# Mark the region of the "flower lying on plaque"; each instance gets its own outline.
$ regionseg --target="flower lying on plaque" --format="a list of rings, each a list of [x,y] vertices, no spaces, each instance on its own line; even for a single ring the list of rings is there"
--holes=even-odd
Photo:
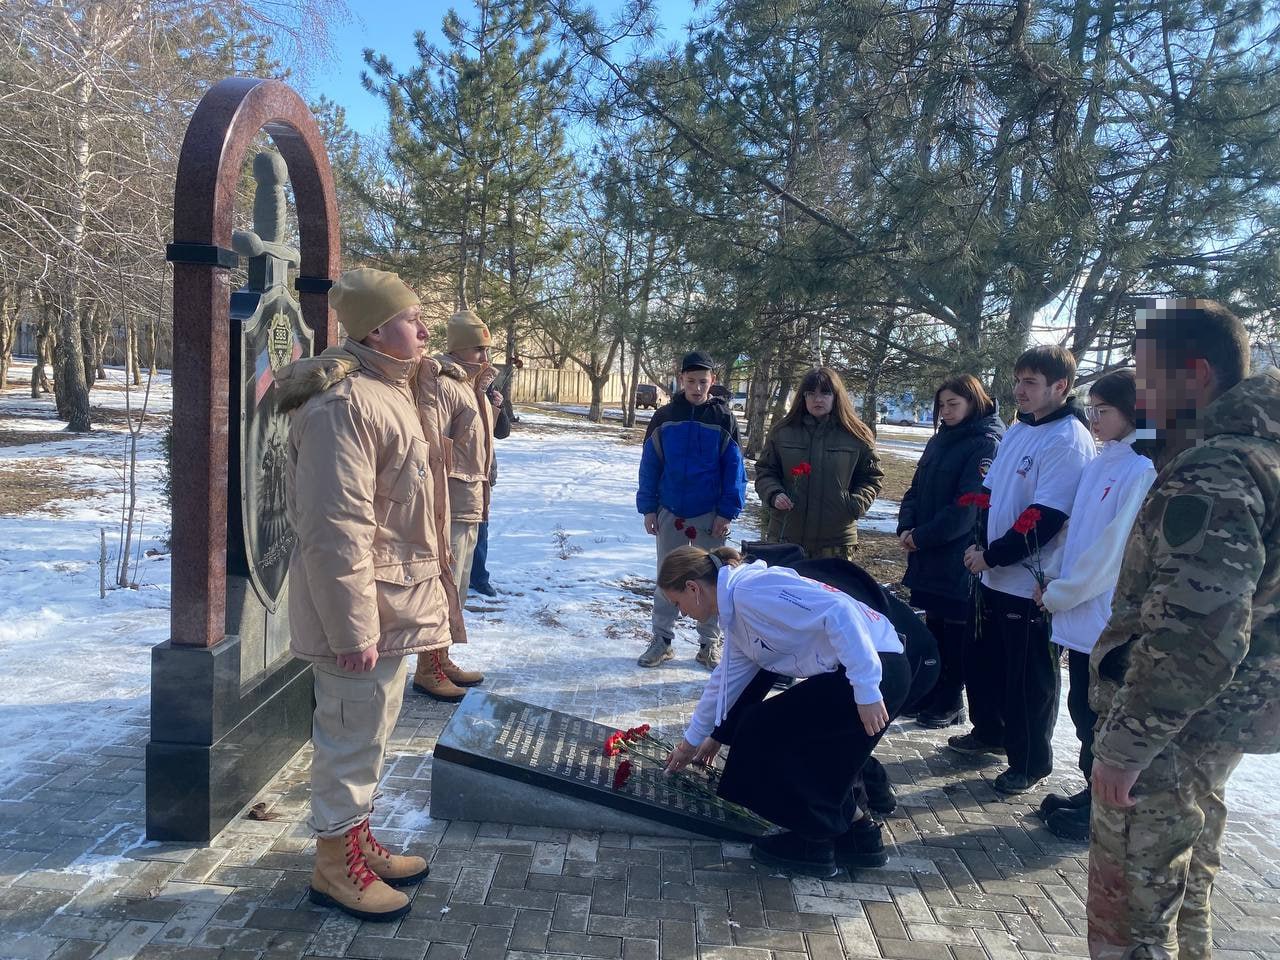
[[[614,790],[643,795],[640,784],[649,778],[644,777],[644,771],[649,771],[651,777],[659,777],[662,788],[684,799],[746,820],[763,829],[775,827],[772,823],[744,807],[719,797],[716,789],[723,768],[713,762],[704,766],[691,765],[673,775],[665,772],[667,759],[675,746],[652,732],[649,724],[643,724],[629,729],[613,731],[600,747],[606,760],[615,760],[612,785]]]

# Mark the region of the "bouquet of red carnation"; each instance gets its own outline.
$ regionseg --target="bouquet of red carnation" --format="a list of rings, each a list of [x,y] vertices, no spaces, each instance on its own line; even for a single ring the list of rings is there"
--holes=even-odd
[[[697,539],[697,531],[695,525],[683,518],[676,518],[674,522],[674,526],[677,531],[681,531],[689,540],[691,544]]]
[[[623,731],[615,731],[606,737],[602,750],[606,758],[622,757],[613,771],[612,786],[613,790],[624,790],[645,761],[653,765],[650,769],[663,770],[673,749],[673,745],[651,733],[648,723]],[[748,809],[720,798],[717,793],[719,769],[709,764],[698,768],[691,766],[675,774],[664,775],[660,781],[662,790],[669,791],[700,803],[722,808],[756,823],[764,829],[772,825]]]
[[[794,486],[793,491],[786,491],[793,502],[793,509],[785,512],[778,536],[778,541],[782,543],[789,520],[800,500],[800,489],[802,481],[807,482],[812,473],[812,468],[810,462],[802,461],[792,468],[790,473]]]

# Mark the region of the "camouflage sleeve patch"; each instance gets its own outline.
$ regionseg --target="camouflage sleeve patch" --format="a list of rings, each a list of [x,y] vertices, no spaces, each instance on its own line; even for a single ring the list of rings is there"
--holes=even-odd
[[[1180,494],[1169,499],[1166,505],[1161,526],[1161,535],[1169,549],[1181,553],[1197,553],[1203,544],[1215,503],[1212,497],[1195,494]]]

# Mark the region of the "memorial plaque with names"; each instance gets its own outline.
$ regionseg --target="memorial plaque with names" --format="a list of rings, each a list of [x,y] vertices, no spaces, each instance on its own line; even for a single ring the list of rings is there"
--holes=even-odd
[[[603,744],[614,728],[505,697],[472,690],[461,703],[440,737],[434,752],[435,760],[467,767],[687,831],[719,839],[750,840],[769,832],[771,825],[742,808],[692,788],[686,778],[665,776],[655,746],[640,747],[652,756],[625,755],[606,757]],[[614,780],[621,759],[631,759],[632,774],[615,789]]]

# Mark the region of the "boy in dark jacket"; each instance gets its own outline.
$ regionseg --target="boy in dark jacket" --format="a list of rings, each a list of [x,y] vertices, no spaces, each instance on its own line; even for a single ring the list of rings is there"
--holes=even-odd
[[[646,532],[656,537],[658,566],[671,550],[691,543],[709,550],[724,545],[732,521],[741,513],[745,500],[746,476],[736,419],[724,399],[710,395],[715,378],[711,359],[697,350],[683,357],[680,378],[681,392],[654,414],[648,426],[640,466],[636,508],[644,517]],[[655,667],[675,656],[671,646],[678,610],[656,589],[653,610],[653,640],[638,661],[640,666]],[[696,662],[712,669],[719,663],[721,638],[715,619],[699,623],[700,648]]]

